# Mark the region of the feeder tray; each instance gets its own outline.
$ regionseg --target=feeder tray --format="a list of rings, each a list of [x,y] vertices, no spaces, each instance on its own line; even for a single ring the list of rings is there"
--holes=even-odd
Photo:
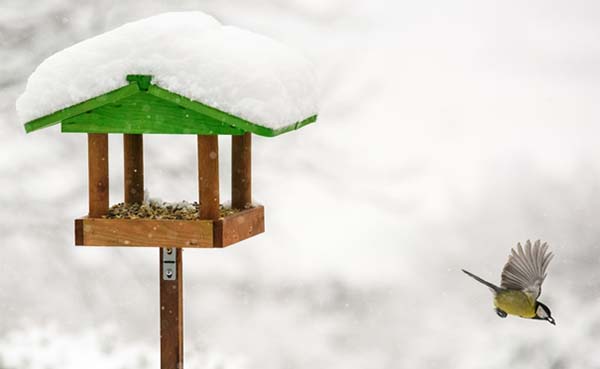
[[[193,248],[219,248],[226,247],[264,232],[264,206],[256,206],[226,215],[216,220],[182,220],[142,218],[132,219],[122,218],[118,219],[81,217],[75,220],[75,245],[80,246],[123,246]]]

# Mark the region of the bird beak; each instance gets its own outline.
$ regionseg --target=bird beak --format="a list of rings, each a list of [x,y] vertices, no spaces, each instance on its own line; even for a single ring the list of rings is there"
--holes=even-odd
[[[553,325],[556,325],[556,323],[554,319],[555,318],[550,317],[549,316],[546,320]]]

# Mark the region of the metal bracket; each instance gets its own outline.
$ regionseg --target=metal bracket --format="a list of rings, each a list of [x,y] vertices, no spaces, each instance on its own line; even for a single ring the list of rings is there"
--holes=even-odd
[[[162,248],[163,257],[162,266],[163,271],[162,276],[163,280],[173,281],[177,279],[177,270],[176,265],[177,259],[176,255],[177,253],[175,248]]]

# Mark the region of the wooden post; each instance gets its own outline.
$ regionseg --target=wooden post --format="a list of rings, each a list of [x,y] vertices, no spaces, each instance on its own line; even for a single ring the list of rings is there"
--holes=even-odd
[[[108,213],[109,205],[109,197],[108,144],[108,134],[100,134],[88,133],[88,163],[89,211],[88,216],[91,218],[98,218]]]
[[[161,369],[183,369],[184,352],[183,349],[183,285],[182,256],[182,249],[178,248],[165,249],[176,254],[176,259],[174,267],[175,273],[175,280],[165,280],[164,275],[164,262],[163,249],[159,249],[160,255],[160,335],[161,357]]]
[[[125,203],[142,203],[144,199],[144,171],[143,148],[143,136],[140,134],[124,134],[123,138],[124,152],[124,199]]]
[[[232,135],[232,182],[231,184],[232,208],[243,209],[252,204],[251,179],[251,133],[245,133],[244,135],[238,136]]]
[[[198,135],[198,167],[199,189],[200,219],[215,220],[219,219],[220,215],[219,173],[218,160],[218,135]]]

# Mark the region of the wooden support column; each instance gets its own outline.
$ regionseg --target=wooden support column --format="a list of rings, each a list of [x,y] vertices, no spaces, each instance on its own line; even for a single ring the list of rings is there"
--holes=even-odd
[[[198,135],[198,168],[199,190],[200,219],[215,220],[219,219],[220,215],[219,173],[218,154],[218,135]]]
[[[144,199],[144,171],[143,148],[143,136],[140,134],[124,134],[123,138],[124,154],[124,199],[125,203],[142,203]]]
[[[109,205],[109,195],[108,146],[108,134],[102,134],[88,133],[88,165],[89,211],[88,216],[91,218],[99,218],[108,213]]]
[[[244,135],[238,136],[232,135],[232,181],[231,185],[232,207],[239,209],[244,209],[252,204],[251,179],[251,133],[245,133]]]
[[[161,369],[183,369],[184,354],[183,345],[183,281],[182,258],[182,248],[172,249],[159,249],[160,255],[160,336],[161,358]],[[171,253],[175,254],[176,260],[172,262],[165,263],[165,259]],[[170,280],[165,278],[169,276],[168,269],[171,268],[171,275],[175,278]],[[166,257],[163,253],[169,253]]]

